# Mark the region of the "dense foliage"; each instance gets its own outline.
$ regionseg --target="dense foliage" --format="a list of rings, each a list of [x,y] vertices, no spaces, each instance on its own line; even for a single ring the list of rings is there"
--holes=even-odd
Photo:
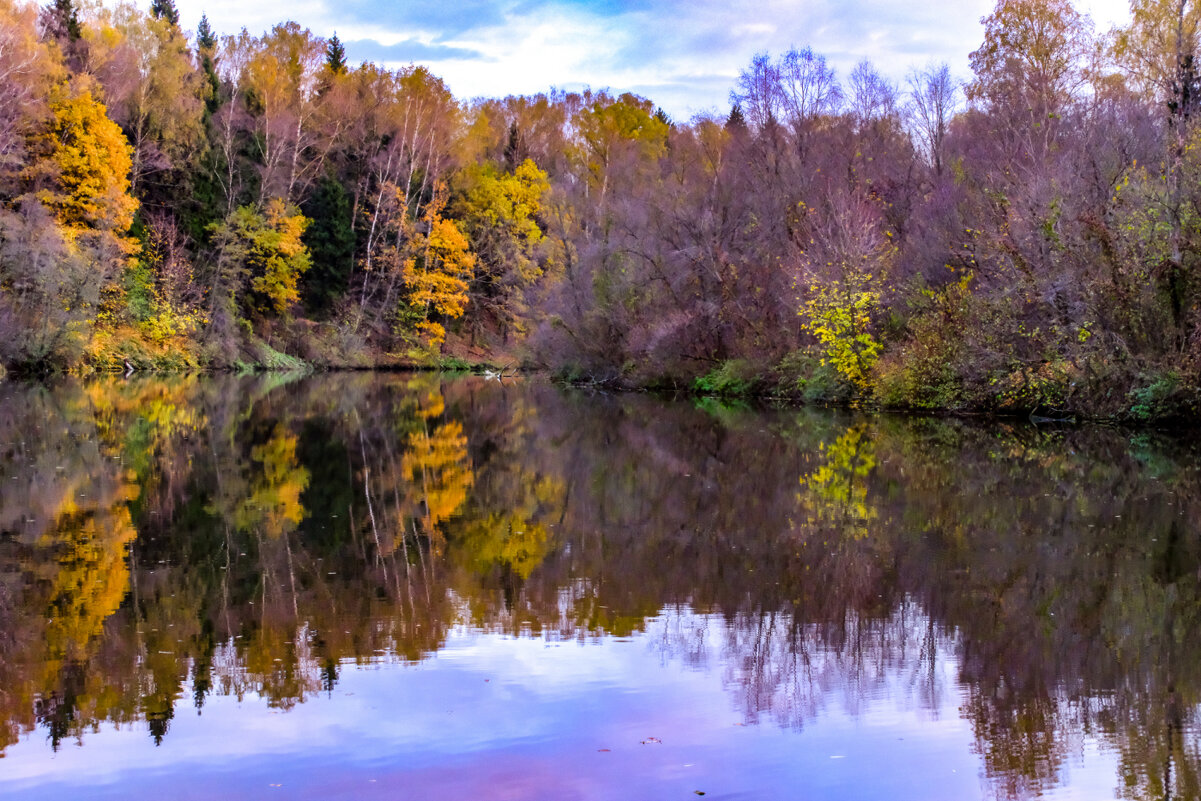
[[[1201,361],[1201,151],[1198,4],[1190,0],[1133,0],[1130,27],[1101,34],[1065,0],[998,0],[963,85],[942,65],[930,65],[897,87],[866,61],[843,79],[811,48],[756,56],[733,86],[731,112],[675,122],[644,98],[591,91],[461,102],[426,68],[347,64],[344,45],[286,21],[263,33],[218,37],[205,17],[194,35],[183,32],[171,0],[157,0],[148,15],[127,2],[84,8],[66,0],[41,8],[0,0],[0,362],[11,371],[254,364],[362,365],[453,357],[534,363],[582,380],[871,401],[894,406],[1090,413],[1143,419],[1196,412]]]

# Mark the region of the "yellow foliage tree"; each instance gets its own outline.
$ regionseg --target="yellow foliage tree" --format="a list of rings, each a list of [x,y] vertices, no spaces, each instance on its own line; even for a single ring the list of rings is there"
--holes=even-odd
[[[31,209],[39,203],[52,218],[52,224],[36,226],[43,240],[58,239],[51,269],[40,269],[39,279],[48,278],[59,287],[30,305],[28,317],[31,331],[41,322],[68,317],[52,327],[62,331],[70,330],[75,344],[68,349],[59,345],[28,355],[33,361],[49,358],[74,358],[74,349],[91,338],[96,322],[111,322],[123,306],[124,293],[118,279],[132,264],[138,243],[128,235],[139,203],[130,194],[131,147],[119,127],[108,117],[106,107],[94,97],[87,79],[74,82],[60,85],[51,90],[45,124],[29,137],[29,156],[23,176],[32,191],[26,196],[37,200],[25,204],[24,216],[32,222]],[[13,238],[24,241],[24,233]]]
[[[55,172],[54,187],[39,191],[39,199],[53,211],[57,219],[73,238],[90,230],[110,233],[126,255],[135,250],[134,242],[126,236],[139,204],[130,194],[131,147],[121,130],[108,116],[104,104],[95,99],[88,88],[75,91],[63,86],[51,100],[51,122],[41,142],[43,154],[49,158],[38,166],[44,170],[47,163]]]
[[[456,216],[460,218],[471,238],[472,248],[477,257],[472,296],[472,317],[487,315],[502,327],[506,336],[511,329],[521,333],[526,312],[521,293],[542,277],[545,260],[540,257],[540,247],[545,238],[536,218],[542,211],[543,199],[550,189],[549,175],[527,158],[510,173],[501,172],[489,165],[466,168],[460,175],[462,198],[456,205]]]
[[[409,316],[424,345],[431,348],[439,346],[445,340],[445,330],[442,324],[433,318],[452,319],[463,316],[468,302],[468,282],[475,268],[475,256],[471,253],[468,241],[456,222],[441,216],[445,206],[444,187],[440,186],[421,217],[427,233],[421,252],[406,260],[403,269],[403,279],[408,291],[407,303],[410,310]]]

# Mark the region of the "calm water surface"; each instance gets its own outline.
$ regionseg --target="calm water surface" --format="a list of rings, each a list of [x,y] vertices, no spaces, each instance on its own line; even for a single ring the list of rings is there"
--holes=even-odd
[[[444,799],[1016,799],[1201,799],[1201,450],[1179,441],[1103,429],[1061,430],[799,411],[767,412],[560,391],[544,383],[343,374],[308,378],[191,378],[0,386],[0,798]]]

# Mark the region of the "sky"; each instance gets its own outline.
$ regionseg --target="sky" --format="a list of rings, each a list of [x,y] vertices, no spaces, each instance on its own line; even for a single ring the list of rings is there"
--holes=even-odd
[[[462,100],[563,89],[607,88],[617,93],[630,91],[651,99],[678,121],[709,111],[725,113],[737,76],[757,52],[780,53],[793,46],[814,48],[844,76],[863,58],[870,59],[882,73],[899,83],[911,68],[945,60],[959,77],[969,77],[968,56],[982,40],[981,18],[991,12],[996,0],[623,0],[292,0],[286,3],[231,0],[176,0],[184,27],[192,31],[203,12],[219,33],[232,33],[244,27],[256,34],[290,18],[325,38],[336,32],[346,46],[350,62],[372,61],[394,67],[415,63],[428,66]],[[1091,16],[1099,32],[1128,20],[1128,0],[1075,0],[1075,8]]]

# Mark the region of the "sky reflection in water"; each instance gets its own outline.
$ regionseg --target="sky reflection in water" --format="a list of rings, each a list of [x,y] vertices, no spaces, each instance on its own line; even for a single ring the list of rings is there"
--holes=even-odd
[[[794,412],[767,412],[564,393],[538,382],[512,384],[421,376],[327,376],[308,379],[182,379],[0,387],[0,736],[0,798],[697,798],[1025,798],[1197,797],[1201,553],[1195,448],[1145,435]]]

